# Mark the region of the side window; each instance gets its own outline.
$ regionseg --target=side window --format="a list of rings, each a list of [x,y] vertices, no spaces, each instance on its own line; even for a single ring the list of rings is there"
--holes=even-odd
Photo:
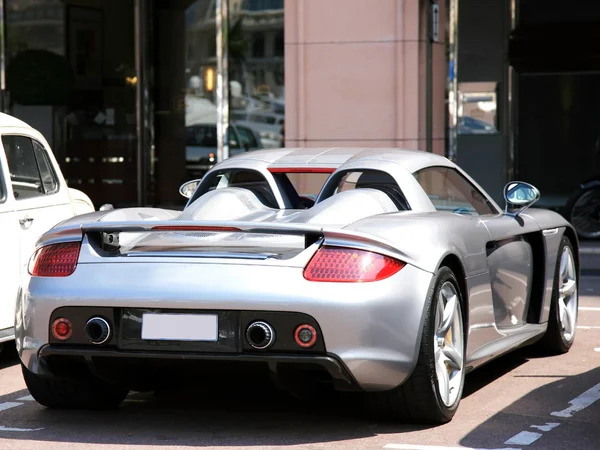
[[[497,212],[490,203],[467,179],[454,169],[442,167],[435,167],[422,170],[414,174],[417,180],[429,197],[437,210],[455,212],[463,211],[479,215],[494,214]]]
[[[43,184],[35,156],[32,140],[24,136],[10,135],[2,136],[2,142],[6,153],[13,191],[16,200],[20,200],[45,195]]]
[[[3,173],[0,165],[0,204],[4,203],[6,200],[6,187],[4,178]]]
[[[57,192],[59,188],[58,181],[47,152],[45,148],[38,142],[34,140],[33,142],[34,152],[37,160],[40,173],[44,189],[46,194],[52,194]]]
[[[52,166],[46,150],[39,142],[35,141],[28,137],[15,135],[3,135],[2,142],[6,153],[10,175],[10,180],[16,200],[20,200],[35,197],[43,196],[57,192],[59,187],[57,178]]]

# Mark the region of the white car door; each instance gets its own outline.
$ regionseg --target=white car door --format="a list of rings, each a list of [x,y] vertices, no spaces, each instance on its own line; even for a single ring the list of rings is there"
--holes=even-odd
[[[15,202],[10,187],[9,173],[7,169],[6,162],[2,151],[0,151],[0,231],[4,237],[0,259],[0,342],[12,338],[14,334],[14,310],[19,285],[20,267],[20,229],[15,210]]]
[[[1,140],[6,154],[15,203],[16,217],[21,235],[21,269],[25,270],[28,261],[40,236],[61,221],[70,217],[74,214],[66,184],[57,174],[53,167],[53,162],[42,142],[31,135],[25,129],[18,133],[2,134]]]

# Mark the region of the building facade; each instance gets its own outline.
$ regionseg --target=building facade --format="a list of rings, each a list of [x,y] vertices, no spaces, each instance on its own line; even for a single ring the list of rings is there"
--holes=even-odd
[[[50,142],[70,185],[87,192],[97,206],[109,202],[121,207],[134,205],[183,206],[178,186],[219,160],[242,151],[281,146],[368,146],[412,148],[446,155],[467,169],[501,203],[503,183],[516,178],[535,183],[542,192],[542,205],[559,208],[581,179],[595,174],[595,159],[600,143],[594,105],[598,73],[596,36],[600,7],[584,0],[545,2],[541,0],[205,0],[0,0],[0,107],[42,131]]]

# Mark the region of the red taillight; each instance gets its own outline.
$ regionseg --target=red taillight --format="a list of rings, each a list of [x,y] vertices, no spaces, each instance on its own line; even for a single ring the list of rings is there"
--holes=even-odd
[[[70,275],[74,272],[76,268],[80,250],[81,242],[68,242],[64,243],[53,244],[42,247],[35,252],[30,262],[29,268],[29,272],[32,276],[49,277],[65,277]]]
[[[384,255],[372,252],[347,248],[340,248],[324,247],[318,250],[304,270],[304,277],[310,281],[335,282],[366,282],[382,280],[396,273],[404,267],[405,263]]]

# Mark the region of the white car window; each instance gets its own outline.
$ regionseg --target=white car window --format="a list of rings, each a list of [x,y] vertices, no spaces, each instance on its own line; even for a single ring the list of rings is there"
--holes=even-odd
[[[34,151],[38,165],[43,184],[46,194],[51,194],[57,192],[59,188],[58,180],[54,172],[46,150],[44,148],[39,142],[33,140]]]
[[[45,150],[40,144],[25,136],[15,135],[3,135],[2,141],[6,154],[11,180],[10,180],[16,201],[30,198],[43,196],[54,193],[58,190],[58,182],[56,176],[52,170]]]

